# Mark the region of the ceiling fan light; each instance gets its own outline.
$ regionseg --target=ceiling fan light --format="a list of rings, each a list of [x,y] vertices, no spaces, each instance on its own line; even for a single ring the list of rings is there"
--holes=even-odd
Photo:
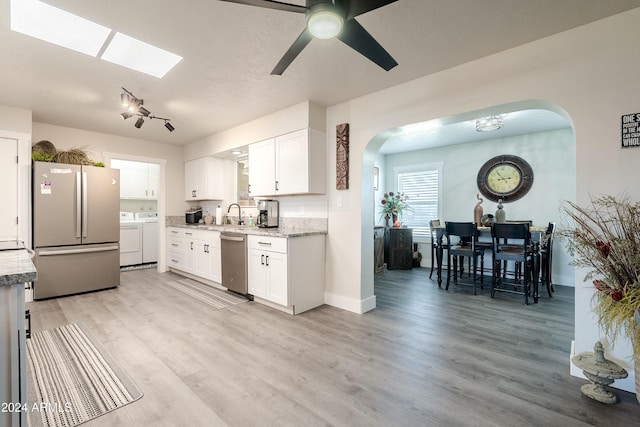
[[[130,105],[130,98],[129,94],[125,93],[122,93],[121,96],[121,103],[122,107],[129,107]]]
[[[174,127],[170,122],[166,121],[164,125],[166,128],[167,129],[171,132],[172,132],[176,129]]]
[[[504,121],[502,115],[498,115],[496,116],[491,116],[479,119],[476,120],[476,131],[481,132],[487,132],[497,130],[504,126]]]
[[[321,10],[311,14],[308,18],[307,23],[308,29],[315,38],[324,39],[330,39],[336,37],[342,29],[344,21],[341,16],[329,10]]]
[[[121,116],[124,121],[134,115],[132,114],[134,113],[128,112],[130,111],[126,111],[122,113],[121,112]]]
[[[151,112],[144,107],[143,106],[139,106],[137,110],[138,114],[140,114],[143,116],[149,116],[150,113]]]
[[[136,122],[135,125],[136,128],[141,128],[144,122],[144,119],[141,117],[139,117]]]

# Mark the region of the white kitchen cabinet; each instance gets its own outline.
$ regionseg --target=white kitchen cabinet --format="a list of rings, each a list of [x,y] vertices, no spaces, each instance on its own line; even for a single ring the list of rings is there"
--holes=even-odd
[[[256,235],[248,235],[248,292],[253,295],[256,301],[293,314],[297,314],[324,304],[325,270],[325,235],[315,235],[285,238]]]
[[[198,231],[190,245],[195,253],[194,256],[193,274],[200,277],[219,283],[221,282],[221,264],[220,241],[220,233],[216,231]]]
[[[326,147],[325,135],[321,132],[307,128],[249,145],[249,186],[251,196],[262,196],[308,194],[324,194],[326,190]]]
[[[278,238],[258,236],[248,236],[248,285],[249,293],[280,305],[288,306],[288,285],[287,262],[287,238]]]
[[[121,183],[120,196],[121,199],[157,200],[158,194],[159,164],[156,164],[116,159],[111,160],[111,167],[120,169],[120,179]]]
[[[221,276],[220,232],[216,231],[187,229],[178,227],[169,227],[167,230],[167,261],[170,268],[178,270],[209,281],[221,283]]]
[[[206,157],[186,162],[185,163],[185,200],[223,200],[223,160],[218,158],[209,157]]]

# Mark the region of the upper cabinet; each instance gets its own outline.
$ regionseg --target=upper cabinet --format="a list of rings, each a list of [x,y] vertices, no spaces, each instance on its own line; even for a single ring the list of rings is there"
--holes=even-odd
[[[185,200],[189,201],[202,200],[223,200],[223,160],[218,158],[209,157],[205,157],[194,160],[185,162]]]
[[[159,164],[147,163],[127,160],[113,159],[111,162],[111,167],[120,169],[120,182],[121,180],[120,195],[120,199],[157,200],[158,194]]]
[[[249,185],[250,197],[263,196],[309,194],[324,194],[326,190],[326,143],[324,133],[307,128],[249,145]]]

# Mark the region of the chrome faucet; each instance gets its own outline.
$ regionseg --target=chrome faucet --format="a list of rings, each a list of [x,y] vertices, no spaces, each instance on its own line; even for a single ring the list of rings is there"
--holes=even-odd
[[[243,223],[241,215],[241,208],[239,204],[237,203],[233,203],[229,205],[227,213],[229,213],[231,209],[231,207],[235,205],[236,206],[238,207],[238,224],[236,225],[243,225]]]

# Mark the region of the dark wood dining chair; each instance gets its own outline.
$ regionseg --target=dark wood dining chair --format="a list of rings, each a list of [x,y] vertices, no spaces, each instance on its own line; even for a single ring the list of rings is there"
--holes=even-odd
[[[429,221],[430,227],[431,249],[431,268],[429,277],[431,280],[436,264],[435,256],[438,248],[438,243],[437,232],[436,227],[440,227],[441,223],[439,219]]]
[[[524,303],[528,305],[529,301],[531,278],[536,284],[533,270],[538,267],[536,260],[537,255],[533,250],[531,242],[531,234],[529,230],[529,225],[526,221],[520,223],[495,223],[492,227],[493,251],[493,268],[491,294],[491,298],[494,298],[496,292],[520,293],[524,295]],[[523,266],[524,271],[520,281],[515,278],[509,282],[501,272],[504,261],[512,261],[518,263]]]
[[[556,225],[555,222],[549,222],[545,235],[540,244],[541,266],[541,279],[545,284],[549,297],[552,297],[552,292],[554,292],[552,278],[553,245]]]
[[[473,277],[472,283],[474,295],[478,294],[476,289],[478,259],[480,259],[480,285],[483,289],[484,261],[484,249],[477,247],[478,234],[477,225],[472,222],[449,222],[445,222],[446,234],[446,246],[448,254],[447,259],[447,281],[446,288],[448,291],[453,267],[453,282],[458,285],[458,259],[463,263],[465,258],[469,258]],[[462,276],[462,269],[460,273]]]

